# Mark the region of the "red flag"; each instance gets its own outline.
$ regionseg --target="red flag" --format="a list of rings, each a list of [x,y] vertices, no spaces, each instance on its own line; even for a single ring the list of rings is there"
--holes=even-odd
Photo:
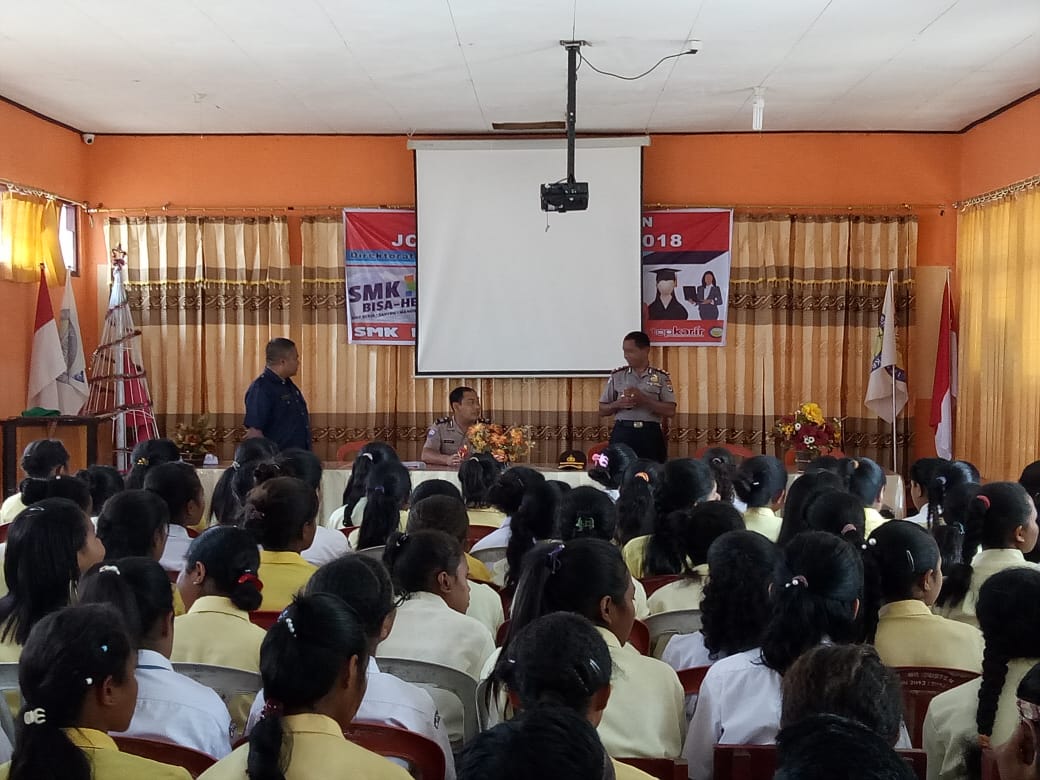
[[[949,275],[944,287],[942,308],[939,327],[931,406],[930,424],[935,430],[935,445],[937,453],[940,457],[951,459],[953,450],[953,399],[957,394],[957,326],[953,304]]]
[[[38,407],[56,410],[61,410],[57,380],[66,370],[60,339],[47,286],[44,269],[41,267],[27,395],[27,408]]]

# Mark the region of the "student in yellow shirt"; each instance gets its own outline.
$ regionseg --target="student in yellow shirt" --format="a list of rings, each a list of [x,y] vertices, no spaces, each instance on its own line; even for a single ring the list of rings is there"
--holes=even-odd
[[[136,658],[120,614],[110,606],[84,605],[58,610],[39,621],[28,638],[25,655],[19,666],[19,684],[25,703],[18,717],[17,745],[11,762],[0,767],[0,778],[14,780],[36,780],[40,778],[61,778],[65,780],[187,780],[190,776],[186,770],[120,752],[108,733],[126,730],[134,713],[137,699],[137,686],[134,675]]]
[[[472,524],[496,527],[500,527],[505,517],[505,513],[490,504],[489,493],[502,471],[502,466],[489,454],[483,452],[467,456],[460,464],[458,470],[458,477],[461,488],[461,497],[468,509],[469,519]]]
[[[618,514],[618,526],[616,542],[623,551],[630,541],[652,534],[654,517],[654,497],[653,490],[661,478],[661,464],[645,459],[636,459],[630,463],[624,473],[616,503]]]
[[[283,609],[306,584],[316,569],[299,554],[313,543],[319,503],[317,495],[304,481],[291,477],[277,476],[281,470],[275,464],[260,464],[254,472],[258,485],[249,492],[243,511],[244,526],[262,547],[258,575],[264,586],[260,610],[275,611]]]
[[[747,529],[764,535],[771,541],[776,542],[780,532],[781,520],[775,511],[782,505],[787,485],[787,473],[782,461],[772,456],[759,455],[747,459],[740,465],[733,480],[735,494],[747,507],[744,513],[744,519]]]
[[[246,465],[253,467],[258,463],[271,458],[278,453],[278,445],[264,437],[252,437],[244,440],[237,445],[232,463],[223,473],[214,487],[210,503],[211,520],[217,524],[233,525],[239,522],[245,493],[240,494],[235,490],[234,483]],[[249,483],[251,487],[251,473]]]
[[[0,601],[0,662],[17,662],[33,626],[47,615],[72,603],[81,574],[105,557],[105,548],[97,537],[89,517],[81,507],[66,499],[43,499],[23,510],[12,523],[8,538],[4,565],[9,591]]]
[[[809,530],[807,520],[808,509],[821,493],[831,490],[845,491],[846,487],[841,477],[831,471],[808,472],[796,478],[787,491],[784,502],[781,528],[776,543],[781,546],[785,546],[798,534]]]
[[[863,506],[859,498],[846,491],[835,489],[820,491],[806,507],[805,517],[806,530],[827,532],[845,538],[854,544],[862,545],[866,536],[866,520]]]
[[[496,688],[501,685],[507,688],[516,707],[524,712],[542,707],[557,707],[569,709],[584,717],[594,726],[599,726],[610,697],[613,665],[607,644],[589,620],[573,613],[557,612],[539,618],[529,624],[514,637],[508,653],[500,656],[492,676],[492,696],[497,696]],[[612,759],[615,776],[619,780],[638,780],[649,777],[645,773]]]
[[[938,545],[926,530],[912,521],[890,521],[873,533],[868,548],[868,555],[877,574],[881,603],[873,643],[883,661],[889,666],[934,667],[960,669],[977,673],[982,671],[983,638],[978,629],[965,623],[947,619],[932,613],[931,608],[938,597],[943,579]]]
[[[202,780],[243,780],[260,777],[271,780],[347,776],[361,780],[409,780],[408,772],[384,758],[347,741],[342,734],[356,715],[365,691],[369,639],[354,612],[335,596],[322,593],[296,598],[267,633],[261,651],[261,671],[266,699],[264,716],[250,732],[248,743],[238,748],[201,775]]]
[[[23,451],[21,467],[27,478],[46,479],[65,473],[68,467],[69,454],[60,440],[42,439],[30,442]],[[22,498],[19,484],[19,491],[5,499],[0,507],[0,524],[10,523],[27,505]]]
[[[868,536],[887,521],[879,512],[883,504],[886,481],[884,470],[873,460],[864,457],[859,459],[845,458],[839,462],[839,475],[847,481],[848,491],[860,499],[865,517],[866,528],[864,535]]]
[[[97,536],[104,543],[107,558],[138,557],[149,557],[157,561],[161,559],[167,540],[169,511],[166,502],[154,492],[141,489],[133,489],[119,493],[108,500],[98,516],[97,527]]]

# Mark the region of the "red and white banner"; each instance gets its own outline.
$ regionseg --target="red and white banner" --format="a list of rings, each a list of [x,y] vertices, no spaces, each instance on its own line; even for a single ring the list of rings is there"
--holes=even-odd
[[[938,336],[935,370],[933,383],[930,424],[935,430],[935,445],[937,454],[942,458],[953,459],[953,399],[957,394],[957,324],[953,303],[949,275],[947,277],[944,289]]]
[[[689,209],[669,211],[645,211],[642,220],[642,244],[641,277],[643,309],[643,329],[654,344],[673,345],[724,346],[725,342],[731,263],[732,209]]]
[[[45,271],[41,266],[31,357],[27,396],[27,408],[37,407],[61,411],[57,379],[66,371],[58,330],[46,281]]]
[[[415,343],[416,323],[416,218],[414,210],[344,210],[346,238],[345,256],[346,300],[349,343],[410,345]]]

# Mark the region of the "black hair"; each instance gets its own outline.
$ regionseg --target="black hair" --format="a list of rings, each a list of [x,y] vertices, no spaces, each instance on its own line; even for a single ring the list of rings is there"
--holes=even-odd
[[[845,717],[861,723],[892,746],[898,742],[903,715],[902,691],[899,676],[883,663],[874,647],[862,644],[819,645],[806,651],[790,666],[783,678],[781,728],[816,714],[830,714]]]
[[[110,606],[84,605],[61,609],[41,619],[27,639],[18,668],[18,682],[25,703],[17,720],[17,737],[8,775],[12,780],[38,780],[45,778],[68,780],[91,780],[93,772],[88,756],[68,738],[65,730],[83,725],[79,721],[85,698],[112,677],[119,684],[125,683],[132,650],[122,616]],[[46,715],[27,726],[24,715],[39,709]]]
[[[344,523],[347,524],[356,505],[365,494],[368,476],[373,467],[378,464],[393,461],[399,461],[398,453],[388,444],[380,441],[372,441],[363,446],[353,461],[349,479],[344,490],[342,501],[344,505]]]
[[[90,493],[92,512],[95,515],[99,514],[108,499],[124,490],[124,479],[117,469],[109,465],[92,465],[85,469],[81,469],[75,474],[76,478],[82,480],[88,487]]]
[[[633,331],[626,334],[622,341],[631,341],[635,344],[637,348],[643,349],[651,347],[651,342],[649,337],[645,332],[639,331]]]
[[[502,651],[506,653],[518,632],[535,619],[552,612],[562,611],[577,613],[600,625],[600,602],[604,596],[610,596],[615,603],[621,604],[632,581],[619,549],[607,542],[596,539],[579,539],[566,543],[540,543],[528,553],[512,604],[509,634]]]
[[[716,490],[723,501],[732,502],[735,496],[734,481],[739,464],[733,453],[725,447],[710,447],[702,454],[701,459],[711,470],[716,484]]]
[[[612,444],[601,450],[600,454],[606,458],[606,466],[596,465],[588,471],[589,478],[608,489],[617,490],[621,487],[627,468],[637,459],[637,455],[631,447],[622,443]]]
[[[565,541],[586,537],[614,541],[617,530],[617,511],[614,503],[607,494],[600,490],[587,485],[577,487],[562,496],[556,508],[556,528],[560,538]]]
[[[928,499],[928,525],[929,531],[944,524],[944,505],[947,492],[958,485],[979,483],[977,477],[973,477],[972,470],[964,463],[955,461],[936,466],[926,487]]]
[[[976,610],[976,614],[985,642],[976,716],[977,734],[985,736],[992,736],[1000,695],[1006,681],[1008,664],[1014,658],[1040,658],[1040,571],[1030,568],[1014,568],[1001,571],[989,577],[980,589]],[[977,777],[981,755],[976,743],[969,747],[965,759],[970,770],[974,769]]]
[[[651,483],[653,487],[655,516],[659,518],[675,511],[687,511],[697,504],[706,500],[712,492],[714,481],[711,471],[702,461],[689,458],[679,458],[668,461],[662,466],[659,479],[655,483]]]
[[[928,571],[937,571],[940,561],[939,549],[935,541],[927,531],[912,521],[897,521],[886,522],[871,534],[868,553],[874,561],[879,582],[878,588],[881,599],[884,603],[913,599],[913,588]]]
[[[144,480],[144,488],[159,495],[166,503],[169,510],[169,521],[171,525],[185,525],[187,521],[187,504],[192,501],[201,501],[204,494],[201,481],[195,468],[186,462],[164,463],[149,469]]]
[[[822,471],[813,473],[806,473],[797,478],[788,489],[784,504],[781,527],[777,541],[783,547],[798,534],[808,530],[807,519],[808,507],[824,492],[830,490],[844,490],[843,480],[833,472]]]
[[[757,455],[745,460],[739,467],[733,480],[734,489],[738,498],[751,508],[768,506],[782,494],[787,484],[787,473],[782,461],[772,456]]]
[[[510,516],[519,509],[526,492],[536,485],[543,484],[546,480],[542,473],[531,468],[520,466],[514,466],[502,472],[490,489],[488,495],[489,504]]]
[[[465,504],[460,499],[441,495],[434,495],[423,499],[410,507],[407,525],[408,533],[429,529],[442,531],[455,538],[462,544],[466,544],[469,526],[469,519]]]
[[[19,486],[22,502],[26,507],[42,500],[59,498],[73,501],[85,512],[90,513],[92,509],[92,501],[89,487],[86,482],[75,477],[60,475],[44,479],[28,478],[22,481]]]
[[[795,537],[784,549],[773,582],[772,595],[773,611],[762,637],[762,656],[765,664],[782,675],[802,652],[818,644],[825,637],[836,643],[848,642],[855,638],[857,630],[854,606],[863,594],[863,563],[858,551],[840,538],[823,532],[805,532]]]
[[[522,574],[524,563],[524,557],[538,541],[553,538],[555,534],[554,524],[556,511],[560,496],[555,487],[548,481],[534,485],[525,491],[519,507],[511,515],[509,540],[506,547],[506,559],[508,566],[505,581],[505,587],[508,592],[513,592]]]
[[[643,569],[644,576],[675,575],[682,574],[693,577],[693,568],[707,563],[707,551],[716,538],[727,532],[745,529],[745,524],[742,515],[732,504],[720,501],[700,503],[688,511],[675,511],[665,516],[649,539],[646,547]]]
[[[461,487],[461,495],[467,506],[475,508],[485,507],[489,505],[488,494],[501,472],[500,464],[488,453],[478,453],[469,456],[460,463],[458,471],[458,477]]]
[[[68,605],[80,576],[78,553],[86,544],[89,520],[79,506],[65,499],[45,499],[20,512],[10,526],[3,568],[8,593],[0,599],[0,641],[12,641],[24,645],[34,625],[46,615]]]
[[[454,484],[447,480],[441,479],[429,479],[421,482],[414,487],[407,501],[410,507],[427,498],[435,496],[441,496],[453,498],[463,502],[463,494]]]
[[[233,484],[236,476],[245,466],[272,458],[278,451],[278,446],[272,441],[264,437],[251,437],[240,442],[236,448],[231,466],[224,470],[214,488],[211,500],[211,512],[220,525],[236,525],[240,520],[243,498],[249,487],[244,487],[241,494],[234,489]],[[250,474],[247,486],[252,486],[252,474]]]
[[[1040,506],[1040,461],[1035,461],[1024,468],[1018,481],[1027,491],[1036,505]],[[1040,543],[1033,550],[1025,554],[1026,559],[1035,563],[1040,562]]]
[[[458,780],[541,780],[545,778],[566,778],[570,780],[602,780],[609,761],[596,730],[584,716],[562,707],[536,707],[477,735],[463,750],[457,770]]]
[[[936,604],[940,606],[954,606],[961,603],[969,590],[973,571],[971,561],[977,549],[998,549],[1010,546],[1010,539],[1015,530],[1025,524],[1034,509],[1033,503],[1025,489],[1019,483],[1005,482],[993,482],[982,486],[968,506],[960,542],[960,561],[952,565],[946,570],[942,589]],[[951,526],[946,526],[949,535]]]
[[[832,489],[823,491],[808,505],[805,515],[805,530],[822,531],[846,538],[853,543],[861,543],[865,534],[865,521],[864,506],[860,498],[846,491]]]
[[[764,536],[752,531],[738,530],[728,532],[718,537],[708,549],[707,560],[711,574],[704,586],[700,608],[702,613],[702,631],[705,646],[714,660],[759,646],[763,631],[772,613],[768,589],[779,558],[779,549]]]
[[[286,476],[293,476],[303,481],[314,490],[318,491],[321,486],[323,471],[321,461],[317,455],[311,451],[300,448],[288,448],[280,452],[274,457],[274,461],[282,468]]]
[[[363,513],[357,544],[358,550],[385,545],[389,535],[398,529],[400,524],[400,513],[407,501],[411,490],[411,483],[409,471],[398,461],[392,461],[375,465],[366,482],[366,502]]]
[[[169,512],[166,502],[154,492],[142,489],[131,489],[118,494],[108,501],[98,517],[97,534],[105,546],[107,559],[134,556],[152,556],[157,536],[161,534],[165,543],[169,521]]]
[[[868,458],[863,457],[858,459],[846,458],[840,461],[840,475],[846,479],[848,486],[848,491],[860,499],[864,507],[872,507],[885,486],[885,475],[883,469],[874,461]]]
[[[556,612],[537,618],[516,633],[509,646],[509,652],[500,654],[492,675],[493,683],[504,685],[518,697],[522,709],[551,705],[566,707],[585,716],[593,697],[598,691],[610,685],[612,670],[611,656],[605,641],[590,621],[583,616],[567,612]]]
[[[777,769],[773,780],[831,780],[837,776],[847,780],[916,780],[916,776],[908,763],[903,760],[883,738],[857,721],[831,714],[820,714],[808,717],[781,730],[777,736]]]
[[[191,542],[187,552],[185,570],[191,570],[198,562],[204,565],[206,579],[211,581],[219,593],[228,597],[236,608],[246,611],[258,610],[262,601],[261,592],[254,580],[245,575],[256,575],[259,568],[259,554],[254,537],[243,529],[231,526],[218,526],[206,530]]]
[[[366,636],[372,641],[378,640],[385,619],[396,607],[393,584],[388,571],[381,562],[368,556],[358,555],[344,555],[324,565],[311,577],[305,589],[306,596],[324,593],[338,597],[353,610]]]
[[[819,455],[811,460],[806,466],[805,473],[816,473],[822,471],[827,471],[842,476],[842,459],[829,455]]]
[[[138,649],[144,648],[159,622],[174,612],[173,593],[168,575],[154,559],[142,557],[131,557],[118,559],[95,565],[84,575],[80,584],[79,595],[80,603],[86,604],[93,603],[109,604],[116,608],[124,617],[132,644]]]
[[[68,467],[70,455],[61,441],[53,439],[41,439],[32,441],[25,447],[21,460],[21,467],[26,476],[41,479],[45,479],[54,475],[55,470]]]
[[[941,457],[927,457],[916,460],[911,466],[909,472],[909,478],[911,482],[915,483],[927,494],[928,486],[935,474],[936,470],[949,463],[949,460]]]
[[[622,546],[637,537],[651,534],[654,528],[655,514],[653,486],[660,480],[661,464],[647,459],[638,459],[630,464],[625,473],[617,502],[618,518],[617,542]]]
[[[266,634],[260,650],[260,669],[266,701],[271,711],[260,720],[250,733],[246,774],[250,780],[283,780],[292,756],[292,735],[284,730],[281,711],[299,711],[311,708],[333,688],[351,658],[357,657],[356,673],[364,677],[366,673],[369,639],[355,613],[338,597],[323,592],[296,597]]]
[[[940,511],[941,522],[932,526],[931,531],[939,546],[942,558],[944,572],[952,571],[953,567],[963,562],[964,556],[963,546],[969,509],[981,488],[980,484],[971,482],[956,485],[946,491]]]
[[[267,344],[265,350],[265,360],[267,364],[273,364],[286,357],[297,347],[292,340],[282,337],[278,337],[270,340]]]
[[[449,394],[449,405],[452,406],[462,403],[465,393],[470,392],[476,394],[476,392],[473,388],[466,386],[460,386],[453,389]]]
[[[318,512],[319,502],[315,491],[303,481],[294,477],[276,476],[263,480],[248,494],[243,512],[245,529],[253,534],[258,544],[270,551],[282,551],[290,549],[293,543],[303,538],[305,526],[314,523]],[[266,477],[263,465],[257,467],[257,478]]]
[[[464,556],[461,543],[455,538],[439,530],[422,530],[414,533],[393,533],[387,541],[383,555],[383,562],[388,570],[397,593],[405,597],[418,592],[435,592],[436,578],[442,571],[454,576]]]
[[[1016,692],[1017,698],[1035,704],[1040,704],[1040,663],[1036,663],[1027,673],[1020,682]]]
[[[718,284],[716,276],[713,271],[707,269],[702,275],[701,283],[703,287],[707,285],[707,279],[708,275],[711,275],[713,281],[713,285],[717,286]]]
[[[149,469],[162,464],[176,462],[181,459],[180,452],[175,442],[167,438],[149,439],[139,442],[134,448],[131,455],[132,466],[125,479],[125,486],[129,489],[139,489],[144,487],[144,479]]]

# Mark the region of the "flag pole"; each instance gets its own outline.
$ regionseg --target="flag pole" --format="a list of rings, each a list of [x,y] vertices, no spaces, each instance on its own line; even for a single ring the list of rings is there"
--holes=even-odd
[[[897,421],[896,398],[896,375],[895,366],[891,367],[892,389],[892,401],[893,419],[892,426],[893,448],[893,472],[898,474],[897,439]]]

